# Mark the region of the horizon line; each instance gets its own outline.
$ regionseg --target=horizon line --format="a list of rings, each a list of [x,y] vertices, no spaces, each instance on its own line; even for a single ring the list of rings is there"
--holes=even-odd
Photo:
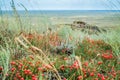
[[[117,9],[110,9],[112,10],[106,9],[97,9],[95,10],[96,9],[91,9],[81,10],[83,9],[79,10],[81,9],[76,9],[76,10],[74,9],[69,10],[71,9],[63,9],[59,10],[55,9],[57,10],[53,9],[47,9],[49,10],[45,9],[41,10],[42,9],[32,9],[34,10],[30,9],[32,10],[26,10],[29,11],[39,11],[37,10],[42,11],[64,11],[62,10],[71,11],[78,11],[78,10],[81,11],[102,11],[100,10],[109,11],[120,11],[120,9],[116,10]],[[0,10],[1,11],[14,11],[12,10]],[[16,10],[19,11],[26,11],[24,10]]]

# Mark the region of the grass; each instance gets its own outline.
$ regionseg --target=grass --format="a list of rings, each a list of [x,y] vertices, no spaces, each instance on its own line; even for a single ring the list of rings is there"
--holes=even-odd
[[[58,29],[54,29],[54,26],[50,24],[49,19],[45,18],[46,19],[38,19],[34,17],[32,21],[29,21],[29,19],[21,17],[22,30],[22,33],[21,31],[21,27],[17,27],[20,25],[17,25],[19,21],[15,22],[16,18],[14,17],[7,18],[4,15],[5,19],[1,19],[0,28],[1,28],[0,33],[0,79],[5,80],[58,80],[119,80],[120,78],[120,70],[119,66],[120,62],[119,56],[120,58],[120,29],[118,28],[112,29],[114,28],[110,29],[105,33],[100,33],[99,35],[95,35],[95,34],[91,35],[82,32],[78,30],[73,30],[68,26],[63,26]],[[50,26],[52,29],[52,31],[46,28]],[[40,23],[38,22],[43,21]],[[34,21],[36,22],[31,22]]]
[[[50,79],[51,80],[54,78],[58,80],[66,80],[64,79],[70,80],[74,80],[79,79],[77,80],[85,79],[89,80],[94,79],[103,79],[101,80],[108,79],[106,80],[113,79],[118,80],[120,76],[119,75],[119,59],[120,47],[119,49],[120,42],[118,36],[117,38],[117,34],[119,34],[119,32],[117,32],[118,28],[116,31],[111,31],[107,33],[102,33],[98,36],[94,35],[88,35],[81,32],[77,32],[72,31],[68,26],[68,28],[63,27],[57,32],[48,32],[44,34],[35,33],[29,34],[24,32],[23,34],[24,38],[20,36],[17,38],[21,40],[19,41],[15,41],[11,39],[16,37],[12,34],[8,36],[10,34],[5,35],[1,34],[3,35],[2,39],[8,39],[5,37],[9,37],[10,41],[10,42],[6,40],[6,44],[2,43],[1,44],[1,54],[0,56],[1,62],[0,64],[2,69],[1,76],[3,80],[11,80],[20,78],[24,80],[28,80],[30,79],[35,80],[39,79],[40,80],[46,80]],[[76,34],[80,35],[81,34],[85,34],[80,37],[76,36]],[[58,44],[62,42],[64,44]],[[17,53],[13,53],[14,50]],[[29,47],[25,47],[25,45],[27,46]],[[6,76],[4,75],[9,74]],[[27,39],[28,41],[25,40]],[[37,46],[35,47],[32,46]]]
[[[0,79],[5,80],[6,80],[6,75],[9,69],[10,57],[10,50],[7,48],[8,49],[4,49],[1,45],[0,58],[0,66],[3,66],[0,68],[3,68],[2,73],[0,75]]]

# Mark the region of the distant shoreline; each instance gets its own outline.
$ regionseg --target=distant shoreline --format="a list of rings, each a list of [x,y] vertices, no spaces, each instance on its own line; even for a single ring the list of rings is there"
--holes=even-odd
[[[30,11],[120,11],[120,10],[27,10]],[[12,10],[0,10],[3,11],[14,11]],[[24,10],[16,10],[19,11],[26,11]]]
[[[84,15],[82,14],[86,15],[93,14],[91,15],[96,14],[101,14],[99,15],[109,13],[115,13],[119,14],[120,12],[120,10],[27,10],[29,11],[21,10],[17,10],[20,15],[25,14],[26,14],[26,12],[31,15],[35,14],[38,15],[40,14],[53,15],[51,16],[56,15],[66,15],[64,16],[71,15],[77,15],[81,14]],[[3,14],[12,15],[15,13],[11,10],[1,10],[0,13],[0,15],[5,15]]]

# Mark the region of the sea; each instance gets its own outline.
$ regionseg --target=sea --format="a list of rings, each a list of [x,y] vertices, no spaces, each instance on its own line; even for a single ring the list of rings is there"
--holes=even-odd
[[[31,24],[35,24],[39,26],[38,27],[40,26],[38,25],[45,26],[41,24],[45,23],[43,24],[52,24],[49,26],[53,25],[66,24],[70,24],[77,20],[78,21],[83,21],[87,23],[92,25],[96,25],[102,27],[113,27],[120,26],[120,10],[29,10],[27,11],[19,10],[15,12],[16,11],[12,11],[8,10],[9,11],[0,11],[0,15],[4,17],[8,16],[11,21],[11,16],[12,18],[14,17],[16,13],[20,15],[17,16],[20,16],[23,22],[28,23],[25,21],[29,21]]]
[[[85,16],[94,15],[109,15],[107,14],[116,15],[114,16],[118,15],[119,17],[120,13],[120,10],[30,10],[26,11],[22,10],[18,10],[17,13],[22,16],[26,16],[26,14],[32,17],[33,16],[44,16],[42,15],[46,16],[44,15],[51,16],[71,16],[84,15],[84,16],[87,15]],[[11,16],[15,14],[15,12],[10,10],[2,10],[4,11],[0,11],[0,15],[10,15]]]

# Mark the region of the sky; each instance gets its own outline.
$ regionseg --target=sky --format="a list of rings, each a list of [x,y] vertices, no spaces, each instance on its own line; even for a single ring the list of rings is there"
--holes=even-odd
[[[14,0],[16,8],[18,9],[16,10],[24,10],[23,6],[19,5],[21,4],[25,6],[28,10],[114,10],[119,9],[120,11],[120,1],[118,0]],[[10,4],[11,0],[0,0],[0,8],[3,10],[11,10],[11,8]]]

